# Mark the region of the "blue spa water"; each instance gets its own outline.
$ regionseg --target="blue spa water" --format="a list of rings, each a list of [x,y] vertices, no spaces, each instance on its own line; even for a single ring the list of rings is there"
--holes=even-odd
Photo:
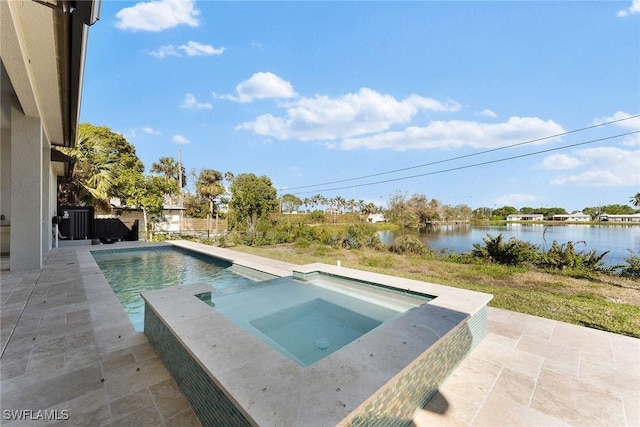
[[[304,281],[286,277],[264,282],[258,287],[238,293],[223,295],[198,294],[199,298],[246,330],[292,359],[304,366],[309,366],[362,336],[385,322],[396,318],[411,308],[421,305],[431,298],[386,290],[378,287],[342,280],[329,279],[325,277]]]
[[[206,283],[211,285],[213,295],[220,295],[231,292],[235,292],[255,286],[258,280],[263,280],[274,277],[267,274],[248,277],[237,273],[231,263],[212,257],[170,246],[153,248],[142,248],[118,250],[106,250],[92,251],[93,256],[128,315],[136,331],[142,331],[144,326],[144,302],[140,296],[141,292],[175,286]]]

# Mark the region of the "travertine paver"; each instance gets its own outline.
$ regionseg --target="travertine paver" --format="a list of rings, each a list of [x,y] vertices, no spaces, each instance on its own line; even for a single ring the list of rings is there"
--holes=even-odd
[[[143,334],[134,331],[124,312],[88,251],[91,246],[53,250],[43,270],[14,273],[2,270],[0,292],[0,341],[3,351],[0,361],[1,388],[0,405],[1,409],[68,410],[70,419],[58,425],[135,426],[186,426],[199,424],[181,393],[160,362]],[[498,309],[489,309],[489,334],[441,387],[440,391],[414,419],[414,426],[608,425],[640,426],[640,340]],[[9,422],[2,417],[1,425],[45,425],[41,421]],[[123,248],[130,244],[118,243],[110,248]],[[276,262],[272,268],[282,269],[285,264]]]
[[[414,425],[535,426],[562,426],[566,425],[585,426],[640,426],[640,340],[619,335],[498,309],[489,309],[489,334],[443,385],[439,393],[414,420]]]
[[[1,384],[0,406],[4,410],[33,410],[21,413],[27,420],[8,420],[2,412],[2,425],[43,425],[43,420],[29,420],[45,409],[62,425],[121,426],[200,426],[186,400],[142,333],[135,332],[123,310],[88,251],[89,247],[53,250],[43,270],[20,273],[2,271],[2,287],[1,327],[3,352],[0,358]]]

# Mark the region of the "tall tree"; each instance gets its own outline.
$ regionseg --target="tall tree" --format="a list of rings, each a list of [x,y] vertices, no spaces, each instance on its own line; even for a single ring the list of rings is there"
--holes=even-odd
[[[492,215],[492,208],[488,207],[481,207],[473,210],[472,214],[472,218],[478,220],[489,220]]]
[[[59,203],[65,205],[82,205],[93,206],[105,209],[110,209],[110,199],[114,197],[123,198],[128,190],[128,184],[130,177],[143,174],[144,166],[135,153],[135,148],[122,135],[112,132],[108,127],[100,127],[85,123],[81,123],[78,129],[78,137],[75,147],[62,149],[67,154],[75,159],[73,175],[60,181],[59,190]]]
[[[515,207],[509,206],[503,206],[503,207],[495,209],[492,212],[492,216],[493,218],[497,218],[502,220],[506,219],[508,215],[518,213],[518,211]]]
[[[385,212],[385,216],[389,221],[399,225],[404,228],[410,224],[410,217],[407,205],[406,195],[402,192],[398,190],[391,195],[387,203],[388,208]]]
[[[196,194],[186,193],[184,197],[184,206],[185,210],[184,213],[187,217],[194,218],[204,219],[208,217],[209,207],[207,201],[202,198]]]
[[[638,207],[640,207],[640,191],[630,198],[630,202],[633,206]]]
[[[170,179],[173,179],[177,184],[181,180],[183,189],[187,184],[187,180],[186,171],[184,165],[182,165],[172,157],[160,157],[158,161],[151,164],[150,172],[160,174]]]
[[[301,199],[296,196],[292,194],[284,194],[280,199],[280,204],[282,212],[290,213],[297,212],[300,207],[303,203]]]
[[[271,181],[268,177],[264,176],[259,177],[251,173],[245,173],[234,177],[231,187],[232,198],[230,203],[234,213],[239,223],[246,222],[248,233],[255,233],[257,221],[272,212],[278,206],[277,196],[277,192]]]
[[[211,169],[203,169],[198,176],[196,183],[196,193],[201,197],[209,202],[209,212],[213,217],[214,211],[214,207],[219,196],[223,194],[225,190],[224,186],[222,185],[223,177],[221,172]],[[217,206],[215,212],[218,212]]]
[[[441,219],[440,209],[441,205],[437,200],[433,199],[429,201],[425,195],[419,194],[414,194],[407,202],[407,207],[410,213],[412,225],[418,228],[424,228],[433,222]]]
[[[179,191],[177,182],[164,176],[150,175],[129,176],[130,181],[128,184],[129,190],[125,198],[125,203],[129,206],[135,206],[142,209],[146,228],[146,236],[148,240],[152,240],[156,223],[164,219],[163,209],[164,207],[165,195],[175,194]]]

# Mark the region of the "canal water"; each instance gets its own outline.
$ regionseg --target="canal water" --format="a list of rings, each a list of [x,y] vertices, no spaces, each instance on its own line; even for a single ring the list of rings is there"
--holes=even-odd
[[[625,263],[624,259],[629,256],[628,248],[640,256],[640,225],[595,225],[573,224],[554,225],[513,223],[502,225],[476,225],[466,224],[434,226],[422,231],[379,231],[381,241],[386,244],[390,244],[399,236],[403,234],[413,234],[434,250],[454,251],[459,253],[471,250],[474,243],[483,244],[483,240],[487,235],[496,236],[500,234],[507,240],[513,237],[539,246],[541,250],[549,250],[554,240],[561,244],[572,241],[576,251],[588,251],[594,249],[600,254],[606,251],[610,251],[604,258],[604,265],[617,265]]]

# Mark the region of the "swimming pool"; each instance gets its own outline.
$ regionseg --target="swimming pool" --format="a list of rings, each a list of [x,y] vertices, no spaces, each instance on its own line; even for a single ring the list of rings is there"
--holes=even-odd
[[[389,290],[382,287],[351,280],[340,279],[326,275],[316,275],[310,281],[285,277],[262,282],[260,286],[228,295],[218,296],[207,293],[195,295],[247,331],[303,366],[311,365],[371,331],[385,322],[396,318],[410,309],[422,305],[433,298],[427,296]]]
[[[118,251],[112,260],[130,287],[136,286],[145,274],[157,274],[168,286],[155,285],[144,293],[144,334],[189,401],[203,425],[279,425],[302,426],[340,425],[349,426],[374,425],[393,419],[408,425],[416,409],[423,407],[453,369],[486,335],[488,295],[434,284],[322,264],[294,265],[225,249],[189,242],[174,241],[152,250],[176,252],[188,258],[169,268],[161,262],[156,264],[129,250]],[[245,317],[249,325],[277,342],[279,333],[298,321],[307,326],[328,320],[338,327],[344,321],[361,336],[312,364],[299,363],[205,303],[196,295],[207,294],[213,305],[223,307],[234,297],[239,301],[259,288],[267,293],[275,285],[289,281],[315,282],[331,276],[329,285],[341,295],[336,303],[324,295],[288,302],[289,292],[274,293]],[[355,291],[347,285],[357,282],[357,300],[379,305],[375,310],[388,311],[391,317],[385,320],[370,312],[361,312],[343,302]],[[214,279],[230,272],[242,277],[240,287]],[[313,344],[319,350],[329,349],[334,337],[314,337]],[[184,266],[182,262],[192,262],[192,257],[203,261],[208,272],[195,274],[198,265]],[[94,254],[97,264],[109,257],[108,251]],[[145,263],[156,267],[140,271],[136,265]],[[116,262],[119,255],[127,259],[122,265]],[[419,300],[420,295],[434,297],[428,301]],[[172,282],[166,277],[180,277]]]
[[[171,287],[205,283],[210,285],[214,295],[221,295],[253,287],[259,281],[274,278],[269,274],[240,268],[227,261],[172,246],[160,246],[129,249],[90,251],[126,312],[136,331],[142,331],[144,326],[144,302],[140,296],[141,292]]]

